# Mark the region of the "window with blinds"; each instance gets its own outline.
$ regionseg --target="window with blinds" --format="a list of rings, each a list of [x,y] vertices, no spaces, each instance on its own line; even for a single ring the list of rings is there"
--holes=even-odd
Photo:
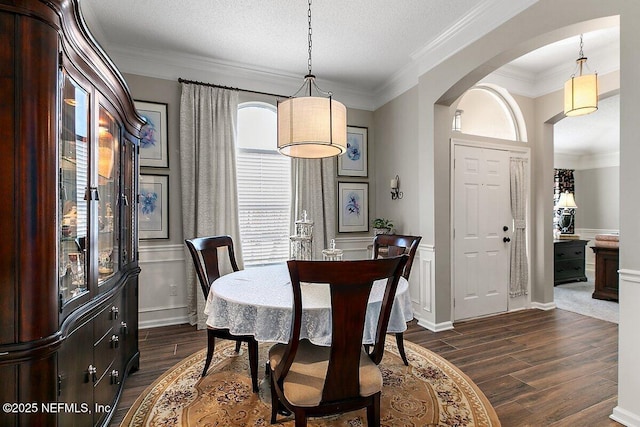
[[[277,120],[275,107],[269,104],[253,102],[240,104],[238,114],[238,132],[237,175],[240,229],[243,257],[245,266],[268,264],[286,261],[289,257],[290,213],[291,194],[290,159],[276,151],[276,126]]]

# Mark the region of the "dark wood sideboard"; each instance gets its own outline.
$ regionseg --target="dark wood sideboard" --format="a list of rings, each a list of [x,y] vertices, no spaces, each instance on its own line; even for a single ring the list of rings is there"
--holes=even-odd
[[[615,248],[592,246],[591,248],[595,254],[595,288],[592,297],[598,299],[618,301],[619,297],[618,289],[619,289],[618,271],[619,267],[619,248]]]
[[[587,281],[585,270],[585,247],[588,240],[554,240],[554,285],[572,282]]]

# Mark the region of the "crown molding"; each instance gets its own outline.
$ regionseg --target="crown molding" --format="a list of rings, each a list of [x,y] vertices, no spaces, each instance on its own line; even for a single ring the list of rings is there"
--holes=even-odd
[[[619,150],[615,152],[598,154],[591,154],[579,155],[564,153],[554,153],[554,167],[557,168],[581,170],[593,169],[611,167],[620,167],[620,155]]]
[[[377,109],[386,103],[394,99],[419,83],[418,74],[418,68],[416,63],[413,61],[397,72],[379,89],[375,92],[374,105],[375,109]]]
[[[535,98],[552,93],[563,88],[565,82],[575,70],[575,61],[568,57],[566,63],[560,64],[537,74],[525,71],[521,68],[507,64],[485,77],[482,82],[500,85],[514,94]],[[591,52],[588,62],[589,66],[592,70],[587,72],[597,72],[600,76],[620,70],[620,48],[618,44],[607,48]]]
[[[207,82],[250,90],[275,93],[287,97],[296,92],[303,83],[303,76],[284,73],[274,69],[259,69],[238,63],[221,61],[199,56],[170,51],[158,51],[112,45],[107,45],[105,49],[121,72],[169,80],[184,79]],[[331,81],[319,79],[316,81],[320,87],[331,89],[335,99],[343,103],[348,107],[366,110],[374,110],[373,94],[362,92]]]
[[[425,46],[411,54],[411,62],[391,77],[375,94],[375,108],[380,107],[417,84],[419,76],[425,73],[440,63],[529,7],[540,0],[526,0],[515,2],[508,0],[482,0],[464,16],[454,24]]]
[[[424,47],[410,55],[419,65],[418,74],[423,74],[456,53],[537,2],[539,0],[526,0],[515,2],[508,0],[484,0],[479,3],[453,25]]]
[[[592,169],[610,167],[620,167],[620,151],[615,151],[617,152],[599,154],[589,155],[584,155],[580,156],[578,170],[588,169]]]

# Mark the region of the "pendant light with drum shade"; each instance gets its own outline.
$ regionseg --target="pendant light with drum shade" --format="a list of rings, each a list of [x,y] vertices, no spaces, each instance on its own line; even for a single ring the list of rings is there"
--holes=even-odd
[[[346,126],[347,128],[346,108],[343,104],[333,99],[331,92],[322,91],[317,85],[312,70],[311,52],[312,48],[311,5],[311,0],[308,1],[308,73],[304,78],[304,82],[301,88],[291,97],[283,101],[278,102],[277,111],[278,151],[285,155],[296,158],[323,158],[336,156],[346,152],[347,138]],[[314,96],[312,92],[316,92],[318,96]]]
[[[579,57],[576,61],[579,74],[576,76],[575,71],[570,79],[566,81],[564,88],[564,114],[567,116],[574,116],[585,115],[594,112],[598,109],[598,90],[597,73],[583,75],[583,68],[586,64],[587,60],[583,53],[583,36],[580,34],[580,44]]]

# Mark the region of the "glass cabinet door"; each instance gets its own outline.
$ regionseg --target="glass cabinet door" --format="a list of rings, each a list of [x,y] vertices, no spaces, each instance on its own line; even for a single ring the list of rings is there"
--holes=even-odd
[[[123,212],[122,216],[123,220],[122,229],[122,258],[123,266],[136,260],[136,256],[135,252],[136,244],[135,246],[137,236],[134,233],[136,221],[136,197],[137,191],[135,187],[136,165],[136,145],[128,139],[126,137],[123,146],[122,179],[123,193],[121,199]]]
[[[119,196],[119,169],[118,155],[120,127],[113,117],[101,104],[99,110],[98,146],[97,152],[98,192],[97,208],[98,222],[98,285],[102,283],[117,272],[119,264],[118,254],[119,226],[118,222]]]
[[[88,202],[86,195],[89,185],[88,165],[89,161],[89,93],[83,89],[65,73],[62,74],[61,113],[59,148],[59,199],[58,216],[60,241],[59,250],[59,292],[62,305],[71,299],[87,292],[86,245],[88,233]]]

